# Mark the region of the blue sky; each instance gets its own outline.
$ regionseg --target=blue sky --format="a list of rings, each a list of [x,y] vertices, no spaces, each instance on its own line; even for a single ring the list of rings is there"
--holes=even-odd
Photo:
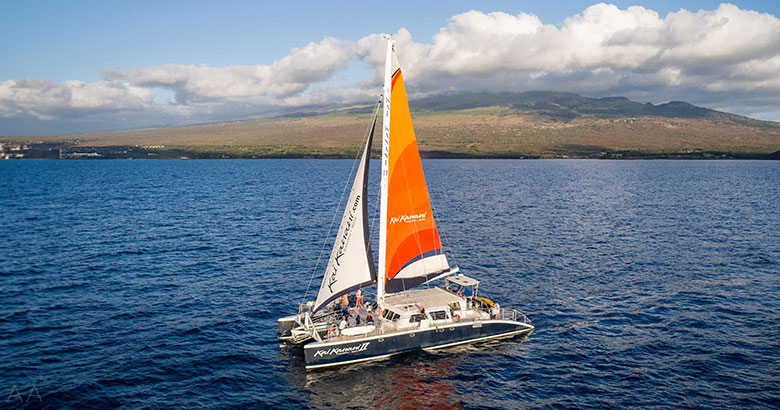
[[[370,100],[376,80],[377,59],[369,54],[381,32],[401,37],[398,50],[410,82],[416,78],[419,95],[448,89],[477,90],[507,89],[519,91],[560,87],[589,96],[624,94],[634,99],[656,103],[677,99],[766,119],[780,120],[778,102],[772,96],[780,82],[773,72],[780,50],[770,44],[780,42],[780,1],[737,1],[725,8],[716,1],[644,1],[615,1],[600,5],[592,1],[395,2],[390,8],[386,3],[358,1],[329,2],[97,1],[32,1],[0,3],[0,135],[71,132],[173,125],[253,117],[280,106],[289,108],[310,103],[344,103]],[[669,42],[652,33],[654,48],[639,56],[613,46],[616,38],[637,39],[637,49],[648,46],[648,30],[668,35],[684,29],[691,38],[711,36],[711,42],[680,44],[672,54],[661,47]],[[579,50],[566,50],[566,35],[581,29],[589,18],[598,26],[625,19],[626,23],[607,33],[583,31],[599,38],[583,43],[595,49],[593,55],[579,55]],[[502,54],[472,70],[459,52],[447,49],[448,41],[462,42],[456,50]],[[737,37],[748,27],[760,27],[742,44],[727,45],[712,58],[707,48],[718,47],[717,36]],[[520,36],[492,51],[490,39],[509,34]],[[718,33],[720,20],[732,25],[731,35]],[[511,48],[533,49],[538,43],[546,46],[535,53],[513,52]],[[768,44],[746,54],[741,52],[755,42]],[[516,64],[521,59],[547,61],[539,64]],[[310,71],[300,71],[300,61],[312,66]],[[693,65],[685,65],[685,53],[691,53]],[[732,79],[742,87],[719,85]],[[550,56],[549,50],[561,48],[560,56]],[[467,43],[485,33],[480,44]],[[561,30],[548,35],[550,25]],[[691,13],[678,16],[681,7]]]

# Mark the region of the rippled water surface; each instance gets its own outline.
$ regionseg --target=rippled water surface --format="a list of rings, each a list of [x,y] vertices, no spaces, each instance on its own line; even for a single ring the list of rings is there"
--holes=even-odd
[[[424,161],[424,165],[442,238],[462,271],[483,281],[481,293],[526,313],[538,329],[529,338],[477,344],[433,353],[409,354],[378,362],[307,374],[300,351],[277,343],[276,318],[294,312],[305,291],[353,161],[323,160],[219,161],[0,161],[0,401],[8,408],[349,408],[759,408],[777,405],[780,392],[780,168],[779,162],[719,161]],[[34,386],[40,397],[23,403]]]

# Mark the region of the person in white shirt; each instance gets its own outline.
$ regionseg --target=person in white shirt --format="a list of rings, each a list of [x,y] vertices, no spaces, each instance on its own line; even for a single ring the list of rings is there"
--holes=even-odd
[[[347,322],[345,317],[344,316],[339,324],[339,333],[340,335],[347,326]]]

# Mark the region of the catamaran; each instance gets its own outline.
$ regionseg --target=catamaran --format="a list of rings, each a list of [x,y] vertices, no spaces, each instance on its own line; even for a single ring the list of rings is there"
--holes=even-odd
[[[382,102],[383,114],[381,161],[378,267],[374,263],[368,223],[367,188],[371,146],[379,112],[377,106],[320,288],[315,300],[301,304],[298,314],[278,319],[280,339],[303,345],[307,370],[379,359],[414,350],[431,350],[490,339],[530,334],[535,329],[529,319],[517,310],[501,308],[498,303],[478,295],[479,281],[461,274],[457,266],[450,266],[437,229],[413,127],[404,83],[393,40],[388,39]],[[345,296],[376,284],[376,301],[372,303],[352,302]],[[347,327],[346,315],[363,319]],[[444,278],[444,287],[432,287],[429,282]]]

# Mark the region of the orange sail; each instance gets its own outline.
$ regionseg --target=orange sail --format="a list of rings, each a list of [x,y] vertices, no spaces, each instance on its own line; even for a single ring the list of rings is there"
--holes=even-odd
[[[389,150],[387,170],[387,185],[386,238],[386,254],[385,267],[386,291],[391,293],[406,290],[425,282],[449,270],[448,262],[442,251],[442,246],[434,219],[412,122],[402,73],[393,49],[392,56],[392,69],[390,79],[391,96],[389,130]]]

